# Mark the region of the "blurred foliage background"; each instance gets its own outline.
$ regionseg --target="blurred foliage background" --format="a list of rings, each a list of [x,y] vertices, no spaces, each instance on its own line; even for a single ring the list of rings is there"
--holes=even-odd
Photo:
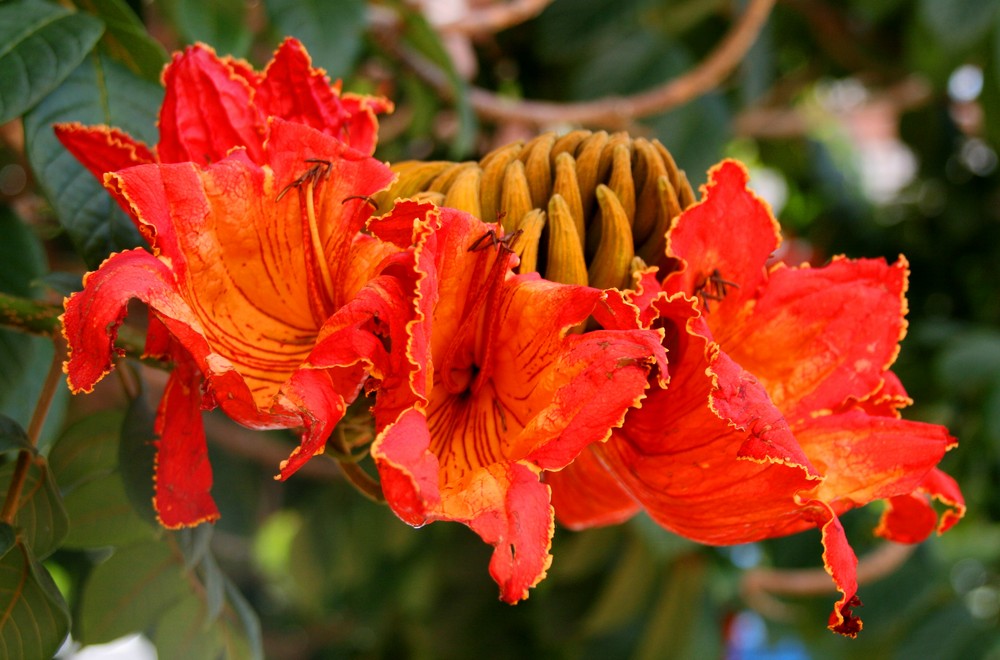
[[[5,1],[0,12],[63,12],[80,58],[43,88],[20,87],[0,47],[0,161],[0,292],[56,302],[110,252],[139,242],[128,221],[53,139],[51,122],[109,123],[155,144],[159,72],[169,52],[197,40],[261,66],[284,35],[294,35],[346,90],[387,95],[398,109],[383,121],[378,156],[383,159],[477,158],[494,146],[545,131],[582,127],[620,129],[662,140],[697,186],[709,166],[728,155],[744,160],[785,228],[784,259],[822,264],[832,255],[907,257],[911,265],[909,332],[896,368],[915,403],[905,415],[946,425],[961,442],[941,466],[961,483],[970,513],[954,530],[909,552],[884,547],[870,535],[879,513],[872,507],[844,516],[851,542],[873,571],[862,587],[864,630],[856,641],[836,637],[824,625],[835,597],[829,580],[806,594],[785,593],[787,586],[822,569],[818,533],[733,548],[696,547],[640,517],[620,527],[573,533],[557,529],[549,577],[515,608],[500,603],[486,569],[490,549],[465,528],[445,523],[414,531],[343,483],[333,463],[320,463],[280,485],[271,478],[292,437],[243,431],[221,418],[208,420],[221,521],[213,528],[171,535],[152,528],[127,502],[143,502],[143,447],[120,446],[119,438],[150,420],[142,396],[129,406],[127,392],[162,387],[163,373],[136,364],[132,381],[108,379],[94,395],[72,399],[61,388],[41,438],[72,525],[66,543],[44,562],[70,606],[76,643],[100,643],[137,630],[154,642],[161,657],[247,657],[257,643],[273,658],[915,658],[1000,658],[1000,92],[1000,0],[779,0],[753,45],[715,85],[647,116],[567,122],[536,122],[522,99],[574,103],[636,94],[690,74],[714,54],[748,9],[772,4],[731,0],[383,0],[215,0],[68,0],[59,4]],[[0,329],[0,411],[26,426],[53,354],[51,340]],[[154,598],[132,596],[139,582],[157,585]],[[0,42],[16,38],[0,26]]]

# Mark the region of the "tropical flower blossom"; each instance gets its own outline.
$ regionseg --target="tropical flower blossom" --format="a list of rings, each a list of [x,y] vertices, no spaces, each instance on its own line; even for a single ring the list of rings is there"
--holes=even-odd
[[[368,155],[374,153],[378,129],[377,114],[392,111],[392,103],[383,98],[352,94],[341,94],[339,81],[332,86],[322,69],[314,68],[302,44],[289,37],[279,47],[263,72],[256,72],[247,62],[229,57],[219,58],[209,46],[197,44],[175,54],[163,73],[165,95],[159,117],[160,141],[155,147],[150,147],[119,129],[105,126],[86,127],[77,123],[56,125],[55,132],[65,147],[101,181],[104,173],[139,164],[191,162],[206,165],[222,160],[234,147],[243,147],[252,161],[262,162],[268,130],[268,118],[273,116],[310,126]]]
[[[146,354],[175,362],[158,414],[159,453],[156,469],[155,505],[162,523],[169,527],[190,525],[219,516],[209,493],[211,478],[199,410],[219,405],[233,420],[252,428],[304,428],[301,445],[281,467],[285,478],[324,447],[325,440],[368,375],[407,378],[407,365],[391,362],[390,345],[405,345],[406,326],[413,314],[406,251],[360,232],[372,211],[366,197],[389,184],[392,175],[384,164],[306,125],[271,118],[261,162],[255,162],[246,148],[234,148],[230,155],[204,168],[192,163],[138,165],[106,176],[107,186],[135,220],[153,250],[135,249],[113,255],[85,279],[85,289],[67,299],[64,325],[71,352],[65,368],[73,391],[87,391],[111,369],[115,335],[130,298],[142,299],[151,310]],[[310,369],[310,360],[323,360],[324,369]],[[316,345],[321,337],[328,340],[321,351]]]
[[[548,487],[539,480],[542,471],[564,468],[590,443],[603,441],[643,397],[652,367],[664,368],[659,332],[637,329],[636,309],[626,303],[618,292],[546,282],[536,274],[513,275],[516,260],[510,244],[518,238],[460,211],[412,202],[398,203],[391,219],[373,221],[372,232],[392,232],[410,215],[429,224],[417,253],[417,268],[422,274],[419,306],[425,313],[426,330],[410,343],[410,359],[429,368],[414,389],[422,396],[415,404],[391,414],[375,409],[378,434],[372,448],[387,501],[400,518],[416,526],[439,519],[463,522],[494,548],[489,570],[501,589],[501,599],[511,603],[527,597],[528,590],[543,578],[551,560],[549,551],[554,522]],[[582,334],[571,331],[592,316],[606,328]],[[410,222],[400,228],[406,236]]]
[[[631,298],[640,306],[645,324],[664,330],[670,370],[669,389],[653,389],[640,409],[633,410],[607,443],[594,446],[565,471],[547,475],[559,520],[574,528],[619,522],[643,508],[661,525],[688,538],[708,544],[736,544],[789,534],[813,527],[821,529],[826,568],[843,594],[830,618],[830,629],[853,637],[862,627],[852,610],[857,604],[856,560],[837,515],[877,499],[888,502],[876,534],[898,542],[919,542],[936,529],[943,533],[963,516],[965,508],[959,488],[936,465],[955,442],[943,427],[900,419],[899,410],[911,401],[890,369],[905,331],[907,262],[837,258],[824,268],[765,265],[779,241],[778,226],[767,206],[746,189],[746,171],[730,160],[712,170],[703,200],[685,211],[668,235],[667,256],[680,264],[659,282],[648,272]],[[939,519],[930,499],[943,503],[947,509]]]

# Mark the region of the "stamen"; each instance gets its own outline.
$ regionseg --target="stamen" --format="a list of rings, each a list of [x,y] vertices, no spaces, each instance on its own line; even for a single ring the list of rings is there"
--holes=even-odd
[[[499,329],[497,320],[491,316],[484,319],[479,316],[484,307],[491,309],[496,308],[498,296],[514,253],[507,243],[516,239],[518,232],[502,238],[497,237],[495,230],[489,229],[467,249],[471,252],[479,251],[491,245],[497,246],[497,253],[493,259],[488,272],[478,285],[471,286],[468,294],[471,301],[442,364],[441,374],[442,384],[449,393],[456,394],[470,389],[476,395],[489,379],[492,372],[495,337]],[[482,355],[475,355],[476,338],[481,327],[486,333],[481,344],[484,348]],[[478,263],[481,269],[490,257],[483,255]],[[468,360],[471,353],[470,364],[463,364],[462,360]]]
[[[332,171],[332,162],[324,159],[309,158],[304,161],[314,165],[280,191],[275,200],[280,201],[288,191],[294,188],[298,189],[300,200],[300,208],[305,218],[309,233],[309,239],[312,249],[312,255],[318,269],[321,289],[319,305],[320,309],[313,312],[320,312],[324,317],[333,311],[334,299],[333,279],[320,236],[315,206],[314,192],[316,184],[329,178]]]
[[[341,202],[343,204],[350,200],[359,199],[363,200],[373,208],[374,212],[379,212],[379,207],[377,203],[371,196],[365,195],[352,195],[344,198]]]
[[[705,312],[710,313],[711,311],[709,301],[722,301],[728,294],[728,287],[740,288],[737,283],[723,279],[721,273],[718,268],[714,268],[709,275],[701,279],[694,289],[694,294],[700,299]]]

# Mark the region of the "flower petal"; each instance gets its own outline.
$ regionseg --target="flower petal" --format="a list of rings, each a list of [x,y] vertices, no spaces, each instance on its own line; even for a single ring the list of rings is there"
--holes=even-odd
[[[891,267],[881,260],[850,260],[838,258],[824,268],[775,268],[751,313],[739,328],[731,329],[723,346],[733,358],[763,382],[775,404],[792,420],[836,409],[848,399],[861,400],[883,387],[885,371],[895,359],[905,327],[907,264],[903,258]],[[715,327],[714,311],[709,317],[709,324]]]
[[[489,566],[490,574],[501,587],[500,599],[511,604],[528,597],[528,590],[544,578],[552,560],[549,552],[554,526],[553,510],[549,503],[550,496],[548,487],[540,482],[536,473],[521,463],[494,464],[489,470],[479,472],[472,488],[486,492],[496,491],[503,494],[502,499],[488,497],[487,501],[497,503],[492,507],[479,510],[467,523],[484,541],[495,548]]]
[[[808,517],[820,528],[824,550],[823,555],[824,567],[833,579],[838,589],[844,596],[835,604],[834,611],[830,614],[828,627],[835,632],[854,638],[862,628],[862,622],[853,612],[853,608],[861,606],[861,601],[858,597],[857,568],[858,560],[847,539],[842,525],[830,507],[817,500],[803,502]]]
[[[765,265],[769,256],[780,244],[780,228],[767,205],[746,188],[748,173],[738,161],[726,160],[710,170],[708,183],[703,189],[703,200],[683,211],[668,235],[668,257],[682,259],[682,270],[667,275],[662,286],[668,293],[683,292],[690,296],[701,297],[711,316],[710,322],[716,341],[725,346],[731,330],[739,328],[748,303],[754,299],[767,279]],[[709,281],[713,274],[737,286],[722,285],[721,291]]]
[[[618,524],[630,519],[642,507],[622,485],[591,448],[587,448],[579,454],[573,462],[562,470],[546,473],[545,479],[552,492],[552,503],[559,523],[570,529],[579,530],[594,527]]]
[[[70,388],[75,393],[91,391],[96,383],[112,370],[112,358],[125,353],[114,345],[118,329],[125,318],[127,302],[136,297],[151,306],[168,311],[172,317],[183,323],[198,324],[175,290],[169,268],[141,248],[111,255],[98,270],[84,276],[84,289],[65,300],[66,311],[63,317],[63,331],[70,348],[69,356],[64,366]]]
[[[105,173],[140,164],[155,162],[155,158],[149,148],[143,143],[134,139],[126,133],[118,129],[105,126],[86,127],[79,123],[56,124],[53,129],[57,137],[70,153],[101,182]]]
[[[264,118],[252,102],[252,89],[246,78],[234,71],[231,65],[217,56],[214,50],[203,44],[196,44],[175,55],[164,71],[163,78],[166,92],[159,119],[160,141],[157,147],[157,156],[162,163],[192,162],[207,165],[224,159],[233,147],[245,147],[255,161],[260,162],[262,158]]]
[[[161,524],[170,529],[193,526],[218,519],[219,513],[211,496],[212,475],[201,412],[202,395],[198,387],[200,376],[189,358],[178,359],[168,381],[157,415],[155,430],[158,437],[156,461],[154,506]]]
[[[260,86],[256,90],[255,101],[266,115],[277,116],[289,121],[308,125],[344,142],[367,155],[374,153],[377,134],[377,120],[374,113],[390,111],[393,105],[388,100],[371,97],[353,96],[350,100],[341,98],[339,81],[332,87],[323,69],[313,68],[309,56],[300,42],[289,37],[279,47],[267,68]]]
[[[691,330],[700,320],[688,300],[678,296],[659,302],[670,368],[670,384],[668,389],[653,388],[640,408],[630,411],[623,429],[594,451],[657,522],[677,533],[702,543],[725,544],[748,542],[806,528],[794,499],[798,492],[816,487],[818,475],[796,445],[776,409],[759,393],[753,394],[753,383],[704,336]],[[713,411],[709,404],[710,396],[721,412]],[[719,415],[725,412],[735,421]]]
[[[953,440],[943,426],[897,419],[893,417],[874,417],[861,410],[815,418],[795,428],[796,435],[804,450],[825,478],[813,497],[828,502],[847,500],[858,507],[874,500],[908,494],[916,490],[940,461]]]

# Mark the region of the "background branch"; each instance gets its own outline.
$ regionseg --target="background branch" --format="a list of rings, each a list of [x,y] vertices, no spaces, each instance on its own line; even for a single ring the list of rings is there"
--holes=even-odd
[[[566,123],[611,128],[620,128],[637,119],[660,113],[686,103],[715,88],[736,67],[755,41],[775,4],[775,0],[751,0],[745,11],[718,45],[702,62],[685,74],[644,92],[625,97],[606,97],[592,101],[568,103],[511,99],[478,87],[470,88],[470,103],[480,117],[499,122],[515,122],[543,125]],[[447,99],[455,94],[447,77],[437,66],[413,51],[404,47],[393,35],[380,31],[380,44],[388,51],[394,54]]]

